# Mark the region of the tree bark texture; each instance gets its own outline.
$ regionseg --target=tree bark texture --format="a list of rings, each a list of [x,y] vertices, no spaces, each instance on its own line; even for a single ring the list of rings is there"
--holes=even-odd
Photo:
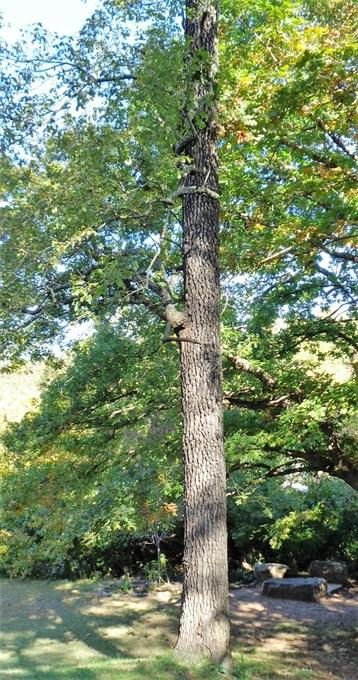
[[[230,630],[228,608],[228,584],[225,468],[223,446],[221,356],[219,334],[219,282],[218,239],[219,215],[214,83],[216,70],[216,3],[212,0],[187,0],[185,30],[187,44],[186,69],[188,90],[186,108],[183,114],[184,133],[190,139],[185,145],[185,155],[190,169],[183,177],[183,253],[186,326],[179,332],[179,336],[192,338],[195,342],[180,342],[181,369],[185,503],[184,576],[182,605],[176,654],[187,659],[207,658],[224,663],[229,659]]]

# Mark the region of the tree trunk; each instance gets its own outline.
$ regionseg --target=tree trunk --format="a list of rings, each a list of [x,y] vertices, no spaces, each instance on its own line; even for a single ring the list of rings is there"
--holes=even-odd
[[[216,67],[216,3],[212,0],[187,0],[185,31],[187,43],[186,68],[187,78],[187,108],[183,113],[185,144],[178,143],[177,148],[192,160],[183,180],[183,253],[185,307],[187,323],[178,335],[196,342],[180,341],[185,499],[184,576],[182,606],[176,652],[180,658],[195,659],[208,658],[223,663],[228,663],[230,634],[229,628],[225,468],[223,447],[221,358],[219,334],[219,285],[218,240],[219,212],[217,159],[215,149],[216,136],[214,82]]]
[[[337,470],[331,473],[334,476],[342,480],[353,489],[358,492],[358,470],[353,468],[349,470]]]

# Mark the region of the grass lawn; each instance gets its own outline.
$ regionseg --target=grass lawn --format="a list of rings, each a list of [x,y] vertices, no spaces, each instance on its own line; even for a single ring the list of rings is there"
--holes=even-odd
[[[177,595],[172,595],[170,602],[160,601],[160,594],[154,592],[141,598],[117,592],[108,597],[103,597],[100,584],[94,581],[66,582],[28,581],[11,581],[3,579],[0,583],[0,680],[223,680],[221,670],[208,665],[190,670],[175,662],[170,651],[175,641],[179,604]],[[249,648],[237,640],[234,644],[235,677],[241,680],[314,680],[331,676],[318,675],[289,655],[262,655],[256,647]]]

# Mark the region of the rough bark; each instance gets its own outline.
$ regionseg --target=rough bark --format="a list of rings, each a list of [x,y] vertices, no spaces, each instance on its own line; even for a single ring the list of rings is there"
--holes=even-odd
[[[185,31],[187,40],[188,108],[183,115],[183,122],[190,126],[193,135],[185,145],[185,154],[191,157],[190,171],[184,176],[182,196],[183,204],[183,254],[186,327],[179,331],[179,336],[189,336],[197,342],[180,342],[182,399],[184,478],[185,486],[185,530],[183,598],[176,652],[178,656],[193,659],[208,658],[229,665],[229,635],[225,466],[223,449],[221,357],[219,334],[219,288],[218,235],[219,215],[217,159],[215,149],[215,99],[213,86],[216,68],[216,4],[211,0],[187,0]]]

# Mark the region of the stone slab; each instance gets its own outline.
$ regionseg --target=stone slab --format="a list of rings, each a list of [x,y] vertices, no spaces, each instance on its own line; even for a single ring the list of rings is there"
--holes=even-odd
[[[329,560],[316,560],[311,562],[309,569],[310,576],[323,578],[330,582],[345,584],[348,579],[348,570],[346,562]]]
[[[288,570],[288,566],[284,564],[276,563],[259,563],[254,565],[254,576],[258,581],[262,582],[270,578],[283,578]]]
[[[308,578],[281,578],[283,579],[272,578],[263,582],[263,595],[275,598],[316,602],[326,595],[327,591],[327,584],[326,579],[310,577]]]
[[[343,588],[343,584],[331,583],[327,583],[327,593],[328,595],[333,593]]]

